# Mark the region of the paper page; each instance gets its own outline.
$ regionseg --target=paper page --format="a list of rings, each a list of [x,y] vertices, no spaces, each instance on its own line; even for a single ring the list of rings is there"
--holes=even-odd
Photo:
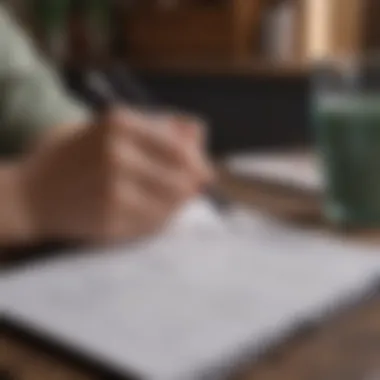
[[[198,230],[220,230],[223,226],[223,221],[219,210],[205,197],[200,197],[190,201],[177,213],[169,224],[166,230],[166,234],[171,234],[186,233],[190,231],[194,232]]]
[[[301,189],[305,189],[315,192],[323,191],[324,183],[319,165],[316,159],[310,156],[281,153],[276,154],[272,153],[258,153],[256,154],[248,154],[233,156],[226,160],[226,165],[230,172],[237,175],[248,178],[253,178],[265,180],[284,185],[296,186]]]
[[[363,292],[380,273],[380,257],[375,249],[363,246],[353,247],[321,235],[308,234],[282,225],[262,216],[238,212],[213,228],[188,228],[180,233],[170,233],[148,242],[74,254],[3,276],[0,285],[0,306],[10,314],[54,336],[66,345],[76,347],[122,371],[132,370],[144,379],[164,380],[220,378],[223,366],[231,366],[246,355],[252,355],[268,343],[279,338],[301,321],[319,318],[342,302]],[[194,221],[201,210],[209,209],[201,208],[192,215]]]

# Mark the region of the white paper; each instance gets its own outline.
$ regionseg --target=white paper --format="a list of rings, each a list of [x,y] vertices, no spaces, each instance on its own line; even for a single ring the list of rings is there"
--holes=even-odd
[[[282,336],[301,321],[318,318],[344,301],[361,293],[380,272],[380,257],[375,249],[365,246],[353,247],[328,237],[295,230],[258,214],[253,216],[239,210],[225,219],[218,218],[209,205],[199,202],[191,205],[182,213],[182,230],[169,230],[164,236],[133,246],[114,247],[93,252],[77,253],[3,276],[0,285],[1,307],[8,313],[54,336],[68,346],[73,346],[123,371],[133,370],[144,379],[170,380],[219,378],[222,374],[216,368],[235,364],[246,355],[252,355],[266,344]],[[211,219],[201,227],[196,219],[204,212]]]
[[[319,163],[310,156],[279,153],[278,154],[268,153],[247,154],[232,156],[226,160],[226,165],[232,174],[238,175],[247,178],[251,178],[265,180],[284,185],[288,185],[315,192],[321,192],[324,187],[324,181]]]

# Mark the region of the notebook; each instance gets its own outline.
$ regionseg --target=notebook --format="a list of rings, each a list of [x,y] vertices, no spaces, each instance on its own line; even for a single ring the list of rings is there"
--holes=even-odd
[[[269,183],[283,185],[302,190],[314,193],[322,193],[324,186],[324,179],[322,173],[321,166],[316,157],[311,154],[299,154],[279,152],[275,153],[271,152],[265,152],[263,153],[250,153],[235,155],[228,158],[225,163],[228,170],[234,175],[248,179],[256,179],[269,182]]]
[[[228,214],[220,215],[205,200],[198,200],[188,205],[176,218],[164,234],[143,242],[86,251],[68,252],[67,255],[3,274],[0,283],[0,304],[3,311],[16,321],[26,324],[55,339],[67,348],[74,348],[122,373],[135,373],[140,379],[167,380],[225,379],[243,362],[257,358],[262,352],[286,338],[303,322],[319,322],[344,305],[362,298],[373,290],[380,273],[380,258],[377,247],[351,245],[323,234],[299,230],[257,213],[248,213],[242,209],[232,209]]]

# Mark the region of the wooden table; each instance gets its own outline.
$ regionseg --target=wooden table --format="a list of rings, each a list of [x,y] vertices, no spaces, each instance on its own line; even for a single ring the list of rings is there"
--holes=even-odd
[[[248,364],[234,380],[380,380],[380,286],[379,294],[368,300],[333,317],[321,326],[313,328],[307,328],[295,337],[266,355],[258,363]],[[266,212],[287,223],[292,223],[300,228],[324,230],[347,239],[362,240],[378,245],[380,235],[379,231],[354,231],[334,229],[325,222],[321,213],[321,199],[315,194],[308,193],[284,186],[259,180],[232,177],[227,171],[221,171],[221,190],[226,197],[237,200],[249,208]]]
[[[377,295],[357,306],[333,317],[320,327],[306,328],[292,339],[263,356],[258,362],[247,364],[233,380],[380,380],[380,295]],[[302,228],[328,229],[321,216],[318,197],[312,196],[258,181],[237,179],[222,171],[221,176],[221,191],[227,196],[255,209],[259,208]],[[27,344],[19,337],[3,333],[0,337],[0,368],[9,369],[16,376],[10,380],[98,380],[112,377],[99,374],[90,367],[64,360],[48,350],[39,350],[32,344]],[[329,231],[345,235],[347,239],[365,239],[377,245],[377,233],[363,232]],[[0,371],[0,380],[9,380],[1,377]]]

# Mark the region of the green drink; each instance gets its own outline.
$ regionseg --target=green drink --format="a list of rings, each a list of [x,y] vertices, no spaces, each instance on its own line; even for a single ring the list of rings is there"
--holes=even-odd
[[[325,215],[331,222],[342,225],[369,226],[380,226],[380,95],[372,94],[363,95],[347,92],[344,94],[337,94],[320,96],[315,108],[314,118],[317,134],[318,148],[322,161],[325,178],[326,191],[325,196]]]

